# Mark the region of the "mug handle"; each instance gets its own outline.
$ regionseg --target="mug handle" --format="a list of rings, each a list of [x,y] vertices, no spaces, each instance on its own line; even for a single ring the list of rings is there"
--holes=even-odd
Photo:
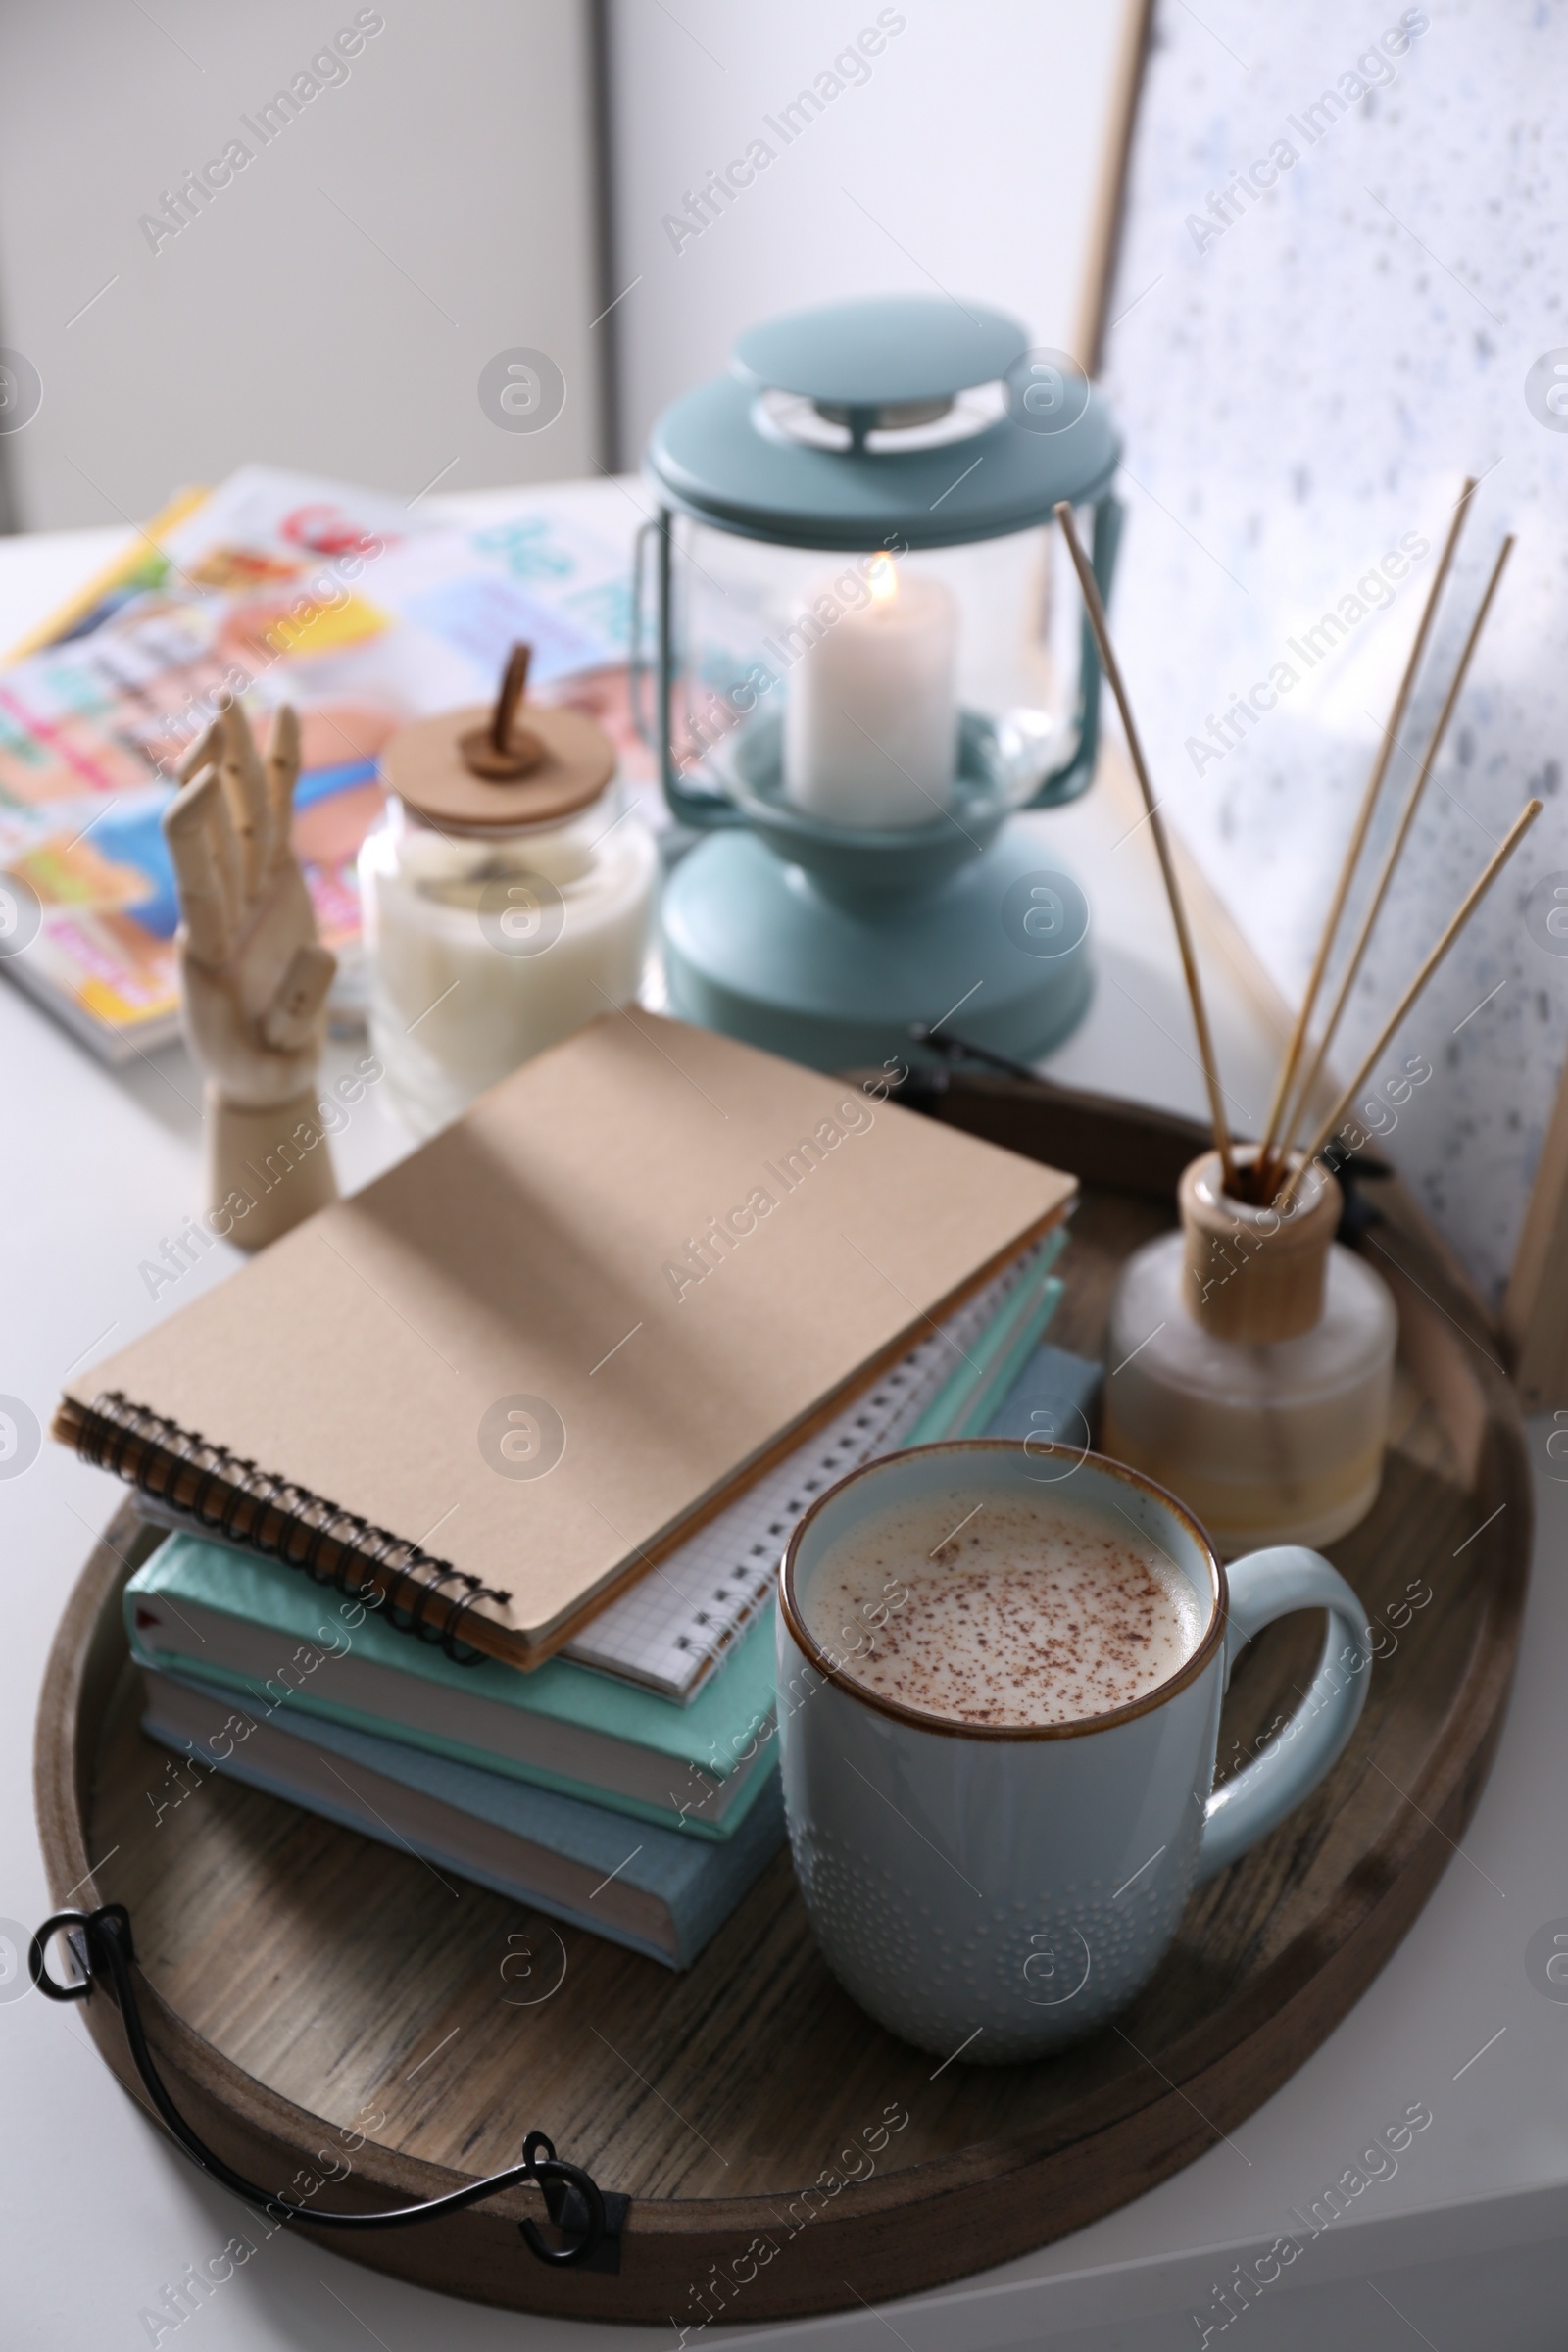
[[[1338,1759],[1352,1733],[1365,1700],[1373,1653],[1366,1615],[1354,1592],[1328,1560],[1301,1545],[1281,1545],[1252,1552],[1227,1567],[1230,1601],[1225,1640],[1225,1685],[1239,1652],[1267,1623],[1298,1609],[1322,1607],[1329,1611],[1328,1631],[1318,1668],[1299,1707],[1258,1756],[1208,1796],[1195,1881],[1200,1885],[1234,1862],[1305,1797]]]

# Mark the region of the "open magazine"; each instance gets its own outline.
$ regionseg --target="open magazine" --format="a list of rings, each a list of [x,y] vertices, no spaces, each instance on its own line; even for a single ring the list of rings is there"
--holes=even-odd
[[[304,759],[295,804],[295,842],[324,942],[340,959],[330,1011],[340,1027],[363,1017],[356,856],[383,805],[377,761],[385,741],[414,716],[490,699],[513,642],[534,646],[530,691],[586,704],[617,739],[628,773],[647,772],[626,701],[630,540],[620,522],[599,534],[547,493],[530,494],[501,520],[471,527],[428,520],[397,499],[269,467],[245,466],[214,493],[184,495],[139,537],[125,559],[0,669],[0,965],[108,1059],[120,1061],[162,1042],[176,1029],[175,887],[159,818],[178,787],[178,765],[223,701],[238,696],[261,730],[282,701],[300,710]]]

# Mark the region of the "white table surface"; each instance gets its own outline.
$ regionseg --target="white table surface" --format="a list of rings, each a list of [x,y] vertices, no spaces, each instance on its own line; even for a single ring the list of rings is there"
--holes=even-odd
[[[943,2292],[760,2331],[791,2345],[936,2352],[1045,2343],[1100,2350],[1200,2343],[1194,2318],[1237,2260],[1263,2250],[1410,2102],[1426,2101],[1435,2118],[1389,2180],[1374,2184],[1218,2342],[1244,2341],[1248,2352],[1313,2346],[1561,2347],[1568,2326],[1568,2014],[1526,1981],[1523,1952],[1534,1929],[1568,1912],[1568,1485],[1555,1482],[1537,1424],[1538,1563],[1514,1699],[1500,1753],[1469,1834],[1411,1934],[1356,2009],[1273,2099],[1189,2169],[1088,2230]],[[19,2352],[99,2352],[174,2340],[210,2352],[323,2352],[377,2342],[389,2352],[677,2343],[675,2328],[641,2330],[514,2316],[427,2295],[280,2233],[176,2329],[145,2317],[188,2264],[204,2262],[243,2221],[120,2092],[72,2011],[0,1981],[1,2342]],[[221,1245],[154,1304],[136,1270],[200,1201],[198,1083],[179,1047],[111,1074],[14,987],[0,984],[5,1124],[0,1225],[6,1243],[0,1391],[26,1397],[44,1425],[68,1371],[124,1342],[239,1261]],[[1173,950],[1145,834],[1121,841],[1107,801],[1093,793],[1071,809],[1029,821],[1085,882],[1097,921],[1100,986],[1085,1026],[1047,1067],[1066,1079],[1198,1114],[1203,1107]],[[29,1929],[50,1908],[29,1797],[32,1727],[45,1652],[74,1578],[121,1494],[109,1480],[48,1444],[27,1473],[0,1485],[6,1641],[0,1650],[0,1934]],[[12,642],[115,551],[118,531],[0,539],[0,648]],[[1268,1044],[1255,1018],[1214,984],[1227,1089],[1244,1124],[1267,1092]],[[345,1190],[367,1180],[411,1147],[375,1089],[333,1147]],[[452,514],[506,511],[517,494],[445,502]],[[606,482],[581,493],[605,518],[629,493]]]

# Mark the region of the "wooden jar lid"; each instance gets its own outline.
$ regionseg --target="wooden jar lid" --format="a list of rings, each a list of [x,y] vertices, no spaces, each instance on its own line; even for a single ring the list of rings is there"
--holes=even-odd
[[[1213,1336],[1245,1344],[1270,1344],[1304,1335],[1321,1320],[1329,1252],[1343,1210],[1343,1197],[1336,1179],[1319,1165],[1307,1171],[1290,1207],[1283,1213],[1236,1200],[1224,1192],[1221,1163],[1216,1151],[1191,1161],[1179,1182],[1178,1200],[1185,1236],[1182,1298],[1193,1318]],[[1257,1147],[1241,1146],[1233,1152],[1238,1165],[1251,1165]]]
[[[416,813],[434,823],[511,830],[564,818],[597,800],[614,774],[617,757],[610,736],[591,718],[572,709],[523,705],[529,649],[514,647],[496,706],[464,708],[416,722],[395,735],[382,750],[380,764],[385,786]]]

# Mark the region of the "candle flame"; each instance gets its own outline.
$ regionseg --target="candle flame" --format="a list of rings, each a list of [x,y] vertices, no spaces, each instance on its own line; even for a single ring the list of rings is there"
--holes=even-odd
[[[885,606],[896,598],[899,584],[896,565],[891,556],[884,552],[880,552],[871,559],[866,571],[866,579],[873,607]]]

